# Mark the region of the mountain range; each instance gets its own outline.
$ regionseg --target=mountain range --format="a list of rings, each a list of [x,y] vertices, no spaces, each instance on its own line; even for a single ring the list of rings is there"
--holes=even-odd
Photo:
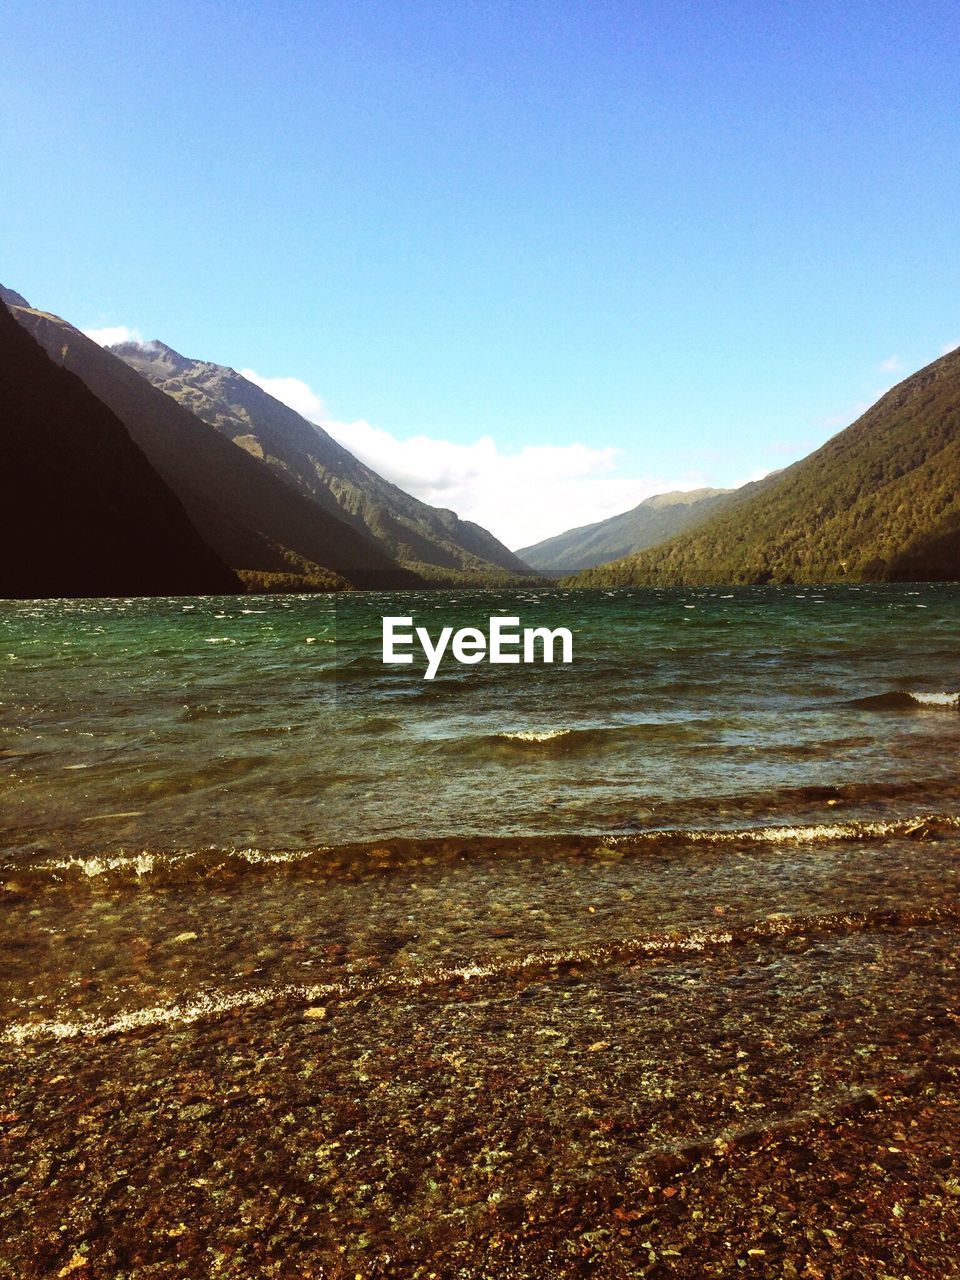
[[[529,574],[529,567],[481,526],[459,518],[453,511],[432,507],[404,492],[354,457],[323,428],[312,423],[230,367],[184,357],[160,341],[120,344],[109,349],[140,375],[255,458],[321,508],[382,547],[398,563],[426,579],[450,580],[451,576]]]
[[[674,538],[583,572],[568,580],[572,586],[671,585],[861,581],[960,581],[960,348],[948,353],[895,386],[852,424],[807,457],[727,496],[719,509]]]
[[[629,511],[591,524],[572,529],[531,546],[520,549],[517,553],[532,568],[546,572],[567,574],[624,556],[667,540],[721,508],[735,491],[722,489],[701,488],[689,491],[675,491],[651,496]]]
[[[20,294],[0,287],[0,299],[55,363],[75,374],[124,427],[162,481],[176,495],[204,544],[251,589],[410,588],[432,584],[530,580],[529,569],[481,526],[411,498],[355,459],[327,434],[230,369],[184,358],[159,342],[122,350],[123,356],[103,348],[60,317],[32,308]]]
[[[0,595],[17,596],[422,587],[432,585],[512,586],[572,571],[565,583],[574,587],[897,580],[960,580],[960,350],[950,352],[894,387],[847,429],[795,464],[735,490],[704,489],[655,495],[626,513],[563,533],[514,554],[482,527],[410,496],[360,461],[326,432],[226,365],[184,357],[159,341],[103,348],[58,316],[32,308],[20,294],[0,286],[0,437],[5,458],[0,493],[8,541],[17,551],[0,570]]]

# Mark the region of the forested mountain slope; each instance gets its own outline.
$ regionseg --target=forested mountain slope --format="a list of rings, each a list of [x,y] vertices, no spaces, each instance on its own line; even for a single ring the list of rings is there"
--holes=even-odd
[[[894,387],[854,423],[803,460],[758,484],[751,496],[741,489],[724,509],[703,524],[659,546],[580,573],[570,582],[583,586],[894,580],[960,580],[960,349],[947,354]]]
[[[702,488],[690,491],[674,491],[649,497],[631,510],[592,524],[572,529],[516,552],[524,561],[535,569],[570,573],[639,551],[669,539],[693,525],[706,519],[727,502],[733,491],[720,489]]]

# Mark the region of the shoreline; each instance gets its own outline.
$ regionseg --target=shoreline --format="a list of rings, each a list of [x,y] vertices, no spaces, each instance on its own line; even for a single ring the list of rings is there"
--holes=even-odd
[[[199,1020],[96,1038],[2,1046],[4,1208],[5,1274],[80,1280],[268,1276],[340,1280],[381,1277],[688,1276],[946,1276],[954,1273],[960,1238],[960,1038],[956,1032],[957,925],[944,921],[807,937],[771,938],[694,956],[614,957],[601,966],[497,975],[478,985],[455,980],[419,990],[379,989],[311,1005],[288,1000]]]

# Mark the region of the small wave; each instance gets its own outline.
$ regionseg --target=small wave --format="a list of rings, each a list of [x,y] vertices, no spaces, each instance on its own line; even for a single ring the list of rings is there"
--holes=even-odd
[[[104,1016],[88,1015],[69,1020],[51,1019],[10,1024],[0,1031],[0,1040],[18,1045],[39,1041],[101,1038],[140,1030],[191,1024],[202,1020],[277,1004],[309,1007],[327,1001],[390,991],[413,992],[434,987],[502,980],[547,981],[570,967],[597,969],[619,964],[628,965],[651,959],[688,956],[745,944],[774,945],[796,938],[927,926],[960,922],[960,903],[949,903],[934,907],[899,912],[890,908],[793,916],[776,914],[735,928],[712,927],[627,938],[590,947],[543,950],[508,959],[469,962],[413,974],[396,972],[318,984],[284,984],[232,992],[213,989],[176,1001]]]
[[[70,870],[75,869],[88,878],[94,878],[112,872],[130,872],[138,877],[150,874],[155,868],[157,855],[145,852],[135,855],[106,855],[64,860],[54,864],[45,864],[50,869]]]
[[[960,708],[960,692],[935,692],[896,690],[849,700],[848,705],[869,710],[916,710],[920,708],[947,707]]]
[[[193,875],[206,865],[211,870],[220,869],[229,863],[268,866],[301,862],[328,850],[315,848],[298,850],[263,850],[252,848],[222,850],[215,848],[201,851],[124,853],[69,857],[43,862],[30,869],[35,873],[72,873],[90,879],[112,874],[131,876],[138,879],[159,872],[189,871]]]
[[[703,840],[709,843],[810,843],[842,841],[860,841],[931,833],[938,821],[952,828],[960,827],[960,818],[929,819],[921,817],[902,820],[855,821],[820,824],[771,827],[724,831],[684,832],[684,838],[692,842]]]
[[[384,735],[396,732],[405,731],[409,728],[401,717],[372,715],[365,718],[356,723],[342,726],[340,732],[355,735]]]
[[[523,730],[512,732],[505,732],[494,735],[497,739],[507,741],[514,741],[539,743],[567,736],[573,732],[570,728],[537,731],[533,730]]]
[[[518,729],[445,740],[445,746],[458,754],[464,753],[491,756],[533,751],[562,755],[593,751],[612,751],[643,740],[674,742],[703,741],[706,731],[715,727],[712,721],[698,719],[651,721],[582,727],[563,727],[539,729]]]
[[[379,844],[362,843],[279,849],[209,847],[190,850],[145,850],[45,859],[28,864],[9,862],[0,865],[0,874],[24,893],[31,882],[68,881],[80,882],[111,876],[132,882],[173,883],[211,881],[224,876],[283,869],[295,874],[299,865],[321,863],[331,876],[379,874],[423,861],[429,865],[466,858],[541,858],[629,856],[661,851],[680,854],[695,847],[806,845],[880,842],[891,839],[934,840],[960,831],[960,816],[929,813],[894,819],[725,828],[659,827],[626,834],[597,832],[571,835],[487,836],[436,837],[427,839],[395,838]]]

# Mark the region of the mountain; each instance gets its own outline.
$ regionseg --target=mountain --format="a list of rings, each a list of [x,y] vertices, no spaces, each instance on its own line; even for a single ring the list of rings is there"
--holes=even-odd
[[[0,524],[5,555],[0,560],[0,598],[20,598],[232,593],[243,589],[237,578],[201,539],[176,496],[150,465],[121,422],[78,377],[57,365],[0,303],[0,445],[4,461],[0,471]],[[3,300],[20,298],[3,289]]]
[[[580,586],[862,581],[960,581],[960,349],[947,354],[894,387],[853,424],[810,455],[776,475],[737,491],[715,516],[667,543],[578,574],[570,583]]]
[[[514,574],[530,575],[528,566],[481,526],[459,518],[453,511],[432,507],[404,492],[357,459],[320,427],[312,423],[229,367],[184,357],[158,340],[142,344],[126,343],[109,349],[139,374],[275,472],[306,497],[359,532],[374,539],[394,560],[429,579],[442,580],[477,574],[503,579]]]
[[[17,306],[24,307],[29,307],[29,303],[21,295],[10,289],[0,284],[0,301],[4,302],[8,307],[13,307]]]
[[[531,546],[518,550],[517,555],[533,568],[543,571],[572,573],[577,570],[592,567],[663,542],[706,518],[722,507],[734,491],[701,487],[691,491],[674,491],[649,497],[631,510],[598,522],[572,529]]]
[[[174,491],[200,535],[222,560],[257,588],[278,582],[298,581],[304,590],[346,583],[366,587],[408,587],[422,585],[418,576],[400,567],[369,535],[320,507],[259,459],[235,445],[145,379],[114,354],[103,349],[61,318],[18,304],[10,310],[56,363],[74,372],[119,419],[163,480]]]

